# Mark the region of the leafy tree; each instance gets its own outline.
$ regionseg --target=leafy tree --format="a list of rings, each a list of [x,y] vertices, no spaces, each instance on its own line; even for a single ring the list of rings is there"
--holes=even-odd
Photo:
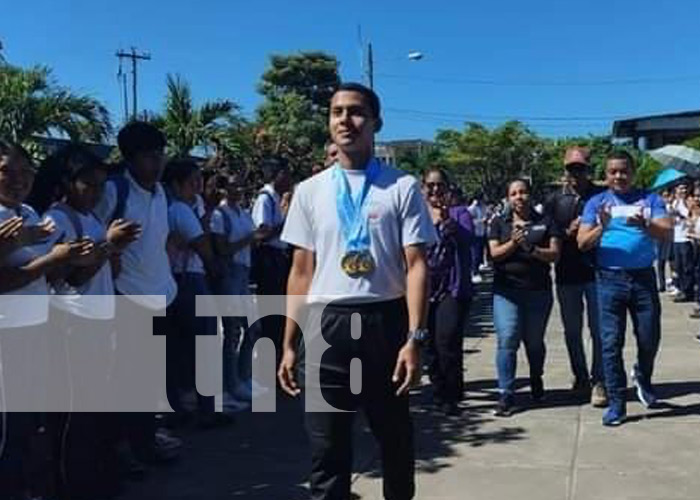
[[[36,136],[48,136],[61,135],[70,137],[72,140],[102,142],[111,134],[111,124],[109,114],[105,106],[92,97],[74,92],[67,88],[58,85],[51,76],[51,71],[45,67],[37,67],[25,69],[5,64],[0,66],[0,136],[25,144],[32,149],[36,149]]]
[[[525,177],[530,179],[536,189],[556,179],[554,172],[547,168],[551,163],[551,151],[546,140],[540,138],[520,122],[510,121],[492,130],[476,123],[468,123],[464,131],[446,130],[439,131],[436,138],[437,146],[442,152],[447,163],[459,183],[470,195],[481,191],[488,199],[497,200],[503,197],[506,183],[515,177]]]
[[[302,176],[307,174],[313,163],[322,158],[324,145],[328,139],[327,122],[331,96],[340,82],[338,71],[338,63],[335,57],[321,52],[303,52],[295,55],[275,55],[270,58],[270,65],[262,76],[258,89],[265,99],[257,111],[257,121],[258,131],[256,142],[260,156],[278,155],[287,159],[293,171]]]
[[[207,102],[198,107],[194,104],[190,85],[180,75],[167,75],[167,92],[165,108],[162,114],[154,117],[150,120],[162,129],[168,140],[168,149],[171,154],[177,156],[186,156],[196,147],[213,147],[219,142],[219,138],[230,134],[230,127],[237,128],[242,124],[242,119],[238,114],[240,109],[236,104],[228,100],[219,100]]]
[[[289,93],[294,93],[310,101],[313,112],[326,116],[332,95],[340,83],[340,79],[338,71],[339,63],[334,56],[321,52],[302,52],[297,54],[287,55],[271,55],[270,60],[270,65],[263,75],[259,87],[259,92],[268,99],[279,98]]]

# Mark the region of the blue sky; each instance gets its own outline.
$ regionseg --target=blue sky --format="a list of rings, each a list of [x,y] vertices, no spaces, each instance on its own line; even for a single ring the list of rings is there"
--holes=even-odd
[[[266,65],[268,54],[318,49],[335,54],[341,62],[341,76],[348,81],[362,78],[358,24],[365,38],[374,44],[376,85],[386,109],[382,139],[432,138],[438,128],[460,128],[467,118],[494,126],[508,117],[522,118],[535,130],[550,137],[608,132],[613,118],[700,108],[700,1],[678,0],[668,4],[649,0],[558,0],[466,2],[448,1],[384,0],[344,2],[323,1],[153,0],[34,0],[21,2],[5,0],[0,18],[0,38],[5,46],[5,55],[12,63],[22,65],[45,64],[53,68],[58,81],[106,101],[117,123],[122,119],[115,50],[135,46],[152,54],[153,60],[140,65],[140,106],[154,111],[163,105],[166,73],[180,73],[191,82],[196,99],[229,98],[239,103],[250,116],[260,100],[255,86]],[[406,56],[411,49],[425,53],[425,60],[411,63]],[[621,84],[642,79],[642,84]]]

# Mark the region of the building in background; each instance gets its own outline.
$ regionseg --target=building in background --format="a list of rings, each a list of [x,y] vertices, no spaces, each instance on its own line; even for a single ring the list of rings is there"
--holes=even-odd
[[[648,116],[615,121],[613,125],[613,139],[620,141],[631,141],[634,146],[642,150],[655,149],[670,144],[680,144],[689,139],[700,136],[700,110]]]
[[[409,154],[413,154],[418,155],[431,148],[435,145],[430,141],[419,139],[413,140],[400,140],[381,142],[375,143],[375,157],[390,165],[397,166],[397,159]]]

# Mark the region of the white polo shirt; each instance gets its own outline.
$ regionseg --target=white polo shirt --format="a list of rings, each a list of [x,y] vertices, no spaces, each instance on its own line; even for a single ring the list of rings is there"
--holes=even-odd
[[[256,198],[252,210],[252,218],[256,228],[258,228],[263,225],[274,227],[280,226],[285,220],[281,210],[280,203],[281,199],[279,195],[271,184],[266,184]],[[280,237],[274,237],[263,244],[280,249],[286,249],[287,245],[282,241]]]
[[[38,325],[47,322],[49,310],[49,291],[45,277],[41,276],[23,287],[5,294],[0,294],[0,328],[18,328]],[[3,260],[3,265],[10,267],[19,267],[27,264],[38,257],[47,254],[51,247],[47,244],[44,243],[20,248],[7,255]],[[0,223],[16,216],[22,216],[25,226],[32,226],[40,223],[40,218],[30,206],[22,204],[17,210],[0,204]]]
[[[337,300],[358,303],[386,301],[403,297],[406,292],[406,273],[404,247],[417,244],[431,244],[438,239],[418,182],[415,178],[399,170],[383,165],[368,193],[366,203],[369,221],[370,251],[376,263],[376,270],[367,277],[351,278],[341,270],[341,260],[347,249],[340,232],[340,224],[337,213],[336,188],[333,178],[333,168],[329,168],[301,183],[295,191],[281,239],[292,245],[315,252],[315,269],[309,293],[311,301],[319,302]],[[363,187],[366,172],[345,170],[353,196]]]
[[[153,193],[141,187],[126,170],[124,174],[129,184],[129,191],[123,218],[141,223],[142,233],[139,239],[129,245],[123,253],[121,260],[122,269],[115,281],[115,287],[121,294],[135,296],[132,300],[149,309],[161,309],[170,304],[177,294],[177,286],[171,272],[166,246],[169,231],[167,198],[161,185],[157,184]],[[108,223],[116,208],[117,200],[117,190],[114,182],[108,182],[105,186],[102,198],[93,211],[104,223]]]
[[[226,203],[222,203],[212,214],[210,224],[211,233],[227,236],[228,242],[232,243],[241,240],[254,232],[254,223],[250,214],[245,210],[240,207],[236,210],[232,208]],[[249,245],[236,252],[232,257],[232,263],[247,267],[251,267],[251,247]],[[226,235],[226,225],[223,218],[228,218],[230,225],[230,232]]]
[[[110,263],[106,261],[102,266],[88,282],[79,287],[74,287],[65,282],[55,283],[51,286],[51,305],[63,311],[83,318],[105,320],[113,318],[115,309],[114,288]],[[75,241],[78,237],[75,226],[69,217],[61,210],[53,208],[45,213],[44,218],[52,220],[55,224],[57,229],[51,239],[51,243]],[[82,227],[83,236],[88,238],[97,243],[105,241],[106,237],[105,227],[99,219],[92,214],[83,214],[73,210]]]
[[[195,212],[196,207],[192,207],[181,201],[172,201],[169,207],[168,212],[169,225],[172,232],[176,234],[182,242],[186,244],[186,247],[177,249],[171,253],[171,266],[174,273],[181,273],[186,272],[200,274],[205,274],[203,262],[197,252],[189,246],[191,242],[201,237],[204,233],[202,225]]]

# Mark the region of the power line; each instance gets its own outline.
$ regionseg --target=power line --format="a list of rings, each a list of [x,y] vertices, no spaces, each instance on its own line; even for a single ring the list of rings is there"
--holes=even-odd
[[[561,87],[608,86],[653,85],[668,85],[681,83],[694,84],[700,83],[700,75],[694,75],[663,77],[652,77],[621,79],[597,80],[590,80],[586,81],[580,80],[505,80],[478,78],[463,78],[441,77],[418,76],[382,73],[378,73],[374,76],[391,79],[420,81],[443,84],[466,85],[498,86]]]
[[[507,115],[484,115],[469,113],[462,113],[435,111],[430,111],[387,107],[385,111],[407,115],[413,115],[418,117],[449,118],[464,120],[474,119],[479,120],[508,120],[566,122],[576,122],[580,121],[595,122],[612,121],[621,119],[620,115],[598,116],[549,116]]]

